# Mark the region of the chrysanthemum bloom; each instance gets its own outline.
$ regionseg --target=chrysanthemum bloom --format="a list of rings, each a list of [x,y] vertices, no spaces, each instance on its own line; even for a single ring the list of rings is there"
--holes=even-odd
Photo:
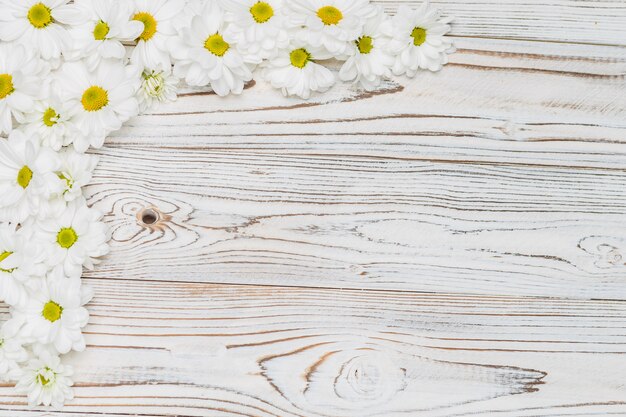
[[[89,70],[95,70],[102,59],[123,59],[126,54],[126,50],[122,42],[130,42],[136,40],[144,30],[144,23],[131,19],[134,3],[130,0],[76,0],[75,4],[81,15],[81,23],[72,27],[70,31],[73,40],[72,57],[83,58],[87,64]]]
[[[44,354],[36,358],[30,360],[24,370],[16,386],[17,391],[21,393],[27,394],[29,406],[33,407],[39,405],[49,406],[51,405],[56,408],[61,408],[66,401],[73,399],[73,392],[71,388],[73,382],[71,378],[73,374],[73,367],[62,364],[59,357],[55,355]]]
[[[28,352],[24,349],[22,339],[18,336],[6,334],[5,326],[0,327],[0,381],[4,381],[12,379],[20,375],[19,363],[24,362],[28,359]]]
[[[144,69],[159,71],[169,71],[171,67],[171,60],[169,46],[169,40],[177,34],[171,21],[181,12],[185,5],[185,1],[181,0],[135,0],[132,19],[143,23],[144,28],[137,40],[137,46],[132,50],[131,61],[135,64],[140,66]]]
[[[367,20],[362,32],[358,39],[352,44],[349,50],[349,57],[340,69],[339,76],[342,81],[354,82],[359,84],[369,92],[379,86],[383,77],[391,77],[391,67],[395,61],[394,57],[388,52],[388,45],[390,38],[381,32],[381,26],[388,19],[381,7],[379,8],[377,14],[373,17]]]
[[[89,315],[84,305],[91,299],[92,293],[90,287],[82,286],[79,279],[69,279],[54,273],[41,281],[40,287],[33,291],[29,291],[29,299],[25,302],[14,306],[11,319],[7,323],[14,328],[19,328],[18,334],[26,341],[52,345],[59,353],[63,354],[72,350],[81,351],[85,349],[85,342],[81,330],[87,323]]]
[[[0,6],[3,11],[0,15],[0,39],[9,42],[15,41],[27,47],[29,51],[34,50],[45,60],[56,59],[68,48],[70,38],[67,33],[65,24],[78,23],[79,15],[73,5],[68,5],[70,0],[0,0]]]
[[[200,1],[191,1],[186,7],[187,24],[181,28],[180,35],[174,38],[171,43],[172,55],[175,61],[174,74],[186,80],[187,84],[195,86],[205,86],[210,84],[213,90],[220,96],[224,96],[230,93],[239,94],[243,91],[244,83],[252,79],[251,71],[234,45],[234,40],[226,30],[223,11],[216,2],[206,2]]]
[[[140,111],[144,112],[150,109],[157,103],[171,102],[176,100],[179,82],[179,78],[173,74],[165,71],[158,71],[147,70],[142,75],[142,82],[137,94]]]
[[[324,47],[329,53],[338,58],[345,54],[351,42],[355,41],[358,37],[366,19],[374,16],[377,9],[366,0],[290,0],[285,2],[287,17],[287,25],[295,31],[294,35],[297,39],[315,47]]]
[[[323,92],[329,89],[335,82],[335,76],[330,70],[315,62],[316,59],[325,59],[329,57],[322,48],[314,48],[301,43],[295,42],[287,48],[280,50],[276,57],[263,64],[262,76],[275,88],[280,89],[285,96],[295,95],[308,100],[312,92]]]
[[[18,130],[14,130],[8,139],[0,139],[0,196],[0,220],[15,223],[21,223],[30,216],[37,216],[47,200],[51,195],[58,192],[62,186],[61,182],[55,172],[59,169],[59,158],[50,148],[40,147],[38,139],[26,135]]]
[[[26,288],[37,286],[31,281],[38,277],[43,276],[48,269],[44,263],[45,256],[40,245],[33,242],[31,229],[27,227],[22,227],[18,229],[13,225],[0,225],[0,300],[12,306],[24,302],[27,296]]]
[[[289,41],[289,35],[284,25],[283,0],[223,0],[224,6],[227,11],[225,18],[230,23],[229,30],[238,50],[247,61],[257,64],[275,55],[279,49],[288,47]]]
[[[97,258],[107,254],[109,249],[107,244],[108,236],[106,225],[100,221],[102,217],[102,213],[95,209],[88,207],[82,198],[80,198],[69,203],[61,215],[57,217],[38,221],[38,237],[44,246],[46,254],[46,262],[50,268],[62,271],[65,276],[75,278],[80,277],[83,266],[89,269],[93,269],[93,265],[98,262]]]
[[[430,7],[428,2],[424,2],[416,11],[404,6],[400,6],[395,16],[384,24],[381,29],[391,40],[388,45],[390,53],[396,56],[392,70],[395,75],[405,74],[410,77],[414,77],[419,69],[438,71],[448,62],[448,54],[454,51],[451,40],[445,36],[450,30],[450,23],[453,18],[440,18],[439,11]]]
[[[96,148],[101,147],[107,134],[121,128],[122,124],[138,113],[138,103],[135,96],[140,83],[137,67],[125,66],[118,62],[109,60],[103,60],[94,72],[90,72],[83,62],[74,62],[63,64],[58,78],[59,84],[59,91],[63,99],[69,102],[74,124],[82,134],[76,137],[72,143],[78,152],[85,152],[90,145]]]
[[[46,68],[36,57],[30,53],[22,45],[17,45],[0,43],[0,133],[10,133],[13,128],[12,115],[20,123],[25,122],[24,113],[31,111],[34,106],[35,100],[41,97],[46,91],[46,83],[41,80],[47,76]]]
[[[58,152],[64,146],[70,145],[76,137],[83,135],[77,129],[74,123],[73,118],[76,108],[71,103],[62,101],[54,91],[51,91],[48,98],[36,101],[31,110],[24,115],[25,122],[24,129],[28,134],[38,136],[42,146],[47,146]]]
[[[93,172],[99,160],[98,156],[79,153],[70,148],[66,148],[59,154],[61,162],[59,171],[57,173],[58,177],[63,181],[63,189],[61,194],[54,197],[63,199],[66,202],[70,202],[82,197],[82,187],[88,185],[92,178]]]

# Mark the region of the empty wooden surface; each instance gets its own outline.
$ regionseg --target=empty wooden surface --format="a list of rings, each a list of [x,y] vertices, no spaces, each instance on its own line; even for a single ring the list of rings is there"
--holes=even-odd
[[[67,358],[76,368],[76,399],[60,411],[29,410],[8,384],[0,387],[0,416],[359,416],[557,416],[626,415],[626,13],[624,1],[445,1],[433,2],[456,16],[453,32],[458,51],[441,73],[390,80],[371,94],[345,84],[308,101],[286,99],[259,80],[249,85],[243,96],[221,99],[203,90],[186,89],[178,101],[137,118],[107,140],[93,184],[88,189],[90,203],[104,211],[112,232],[112,253],[84,280],[96,288],[87,334],[88,350]],[[146,207],[159,217],[153,225],[139,221]],[[380,1],[392,14],[401,1]]]

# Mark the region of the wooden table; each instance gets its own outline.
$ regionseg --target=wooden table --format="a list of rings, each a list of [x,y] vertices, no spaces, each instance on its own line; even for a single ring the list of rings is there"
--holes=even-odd
[[[105,211],[112,233],[112,254],[85,279],[96,291],[87,333],[88,350],[67,358],[76,368],[76,400],[52,416],[504,416],[626,415],[626,3],[622,0],[484,1],[449,0],[432,2],[456,17],[453,32],[458,51],[443,72],[390,81],[371,94],[343,84],[309,101],[286,99],[262,82],[251,83],[243,96],[221,99],[203,90],[186,90],[177,102],[138,118],[108,140],[89,195],[91,204]],[[24,406],[25,399],[3,385],[0,416],[40,416]],[[400,1],[384,1],[385,9],[394,13]]]

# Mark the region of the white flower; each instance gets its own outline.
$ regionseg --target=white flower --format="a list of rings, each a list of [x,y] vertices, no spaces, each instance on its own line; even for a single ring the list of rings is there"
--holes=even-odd
[[[73,201],[82,196],[82,187],[86,186],[91,180],[93,172],[99,160],[98,156],[79,153],[70,148],[68,148],[59,153],[61,161],[60,169],[57,173],[58,177],[63,181],[63,190],[60,196],[64,201],[69,202]]]
[[[45,80],[46,72],[46,67],[41,65],[38,59],[31,54],[21,45],[17,45],[0,43],[0,133],[10,133],[13,127],[12,115],[19,122],[24,122],[24,113],[32,110],[35,101],[47,88]]]
[[[100,221],[102,213],[95,209],[89,208],[81,198],[69,203],[61,215],[53,218],[37,221],[39,239],[45,247],[47,263],[51,268],[62,271],[65,276],[73,278],[81,277],[82,265],[91,270],[97,258],[108,253],[108,237],[106,225]]]
[[[111,132],[120,129],[123,123],[138,113],[138,103],[135,95],[140,83],[139,74],[136,67],[123,65],[117,61],[103,60],[94,72],[89,72],[84,63],[74,62],[64,64],[59,75],[59,90],[62,94],[63,99],[70,102],[73,121],[82,134],[74,139],[73,143],[76,150],[83,153],[90,145],[97,148],[102,146],[105,136]]]
[[[349,56],[347,60],[340,69],[339,76],[342,81],[352,81],[357,82],[367,90],[370,91],[380,85],[382,77],[391,77],[391,67],[394,63],[394,57],[388,53],[388,43],[390,38],[382,33],[381,26],[387,18],[382,8],[378,8],[377,14],[373,17],[367,20],[362,32],[358,39],[351,46]]]
[[[389,52],[397,56],[392,70],[395,75],[405,74],[410,77],[414,76],[420,68],[438,72],[448,61],[447,54],[453,52],[452,41],[444,35],[450,31],[450,22],[453,18],[440,18],[439,11],[430,7],[428,2],[424,2],[416,11],[404,6],[400,6],[396,15],[382,26],[382,31],[392,38],[389,44]]]
[[[32,234],[28,227],[23,227],[17,230],[14,225],[4,224],[0,226],[0,299],[10,305],[15,305],[24,302],[27,296],[25,285],[30,287],[36,284],[30,279],[44,275],[47,269],[43,262],[45,257],[40,245],[32,241]]]
[[[84,58],[89,70],[95,70],[102,59],[123,59],[126,54],[126,50],[122,42],[129,42],[134,41],[140,36],[144,29],[144,25],[140,22],[135,20],[130,20],[133,8],[132,0],[76,0],[75,4],[82,14],[81,24],[74,26],[70,30],[73,40],[73,52],[79,57]]]
[[[179,78],[174,75],[163,72],[147,71],[142,74],[142,82],[141,87],[138,92],[138,98],[140,111],[144,112],[148,110],[158,103],[175,101],[177,97]]]
[[[35,216],[39,214],[41,208],[49,197],[60,189],[62,184],[55,172],[59,167],[59,158],[51,149],[40,146],[37,139],[27,136],[19,130],[14,130],[8,139],[0,139],[0,196],[0,220],[18,223],[23,221],[29,216]]]
[[[28,398],[28,402],[31,407],[39,405],[49,406],[51,405],[56,408],[60,408],[66,401],[73,399],[73,392],[71,388],[73,382],[71,378],[73,374],[73,367],[62,364],[59,357],[55,355],[44,354],[36,358],[31,359],[25,369],[16,386],[18,392],[27,394]]]
[[[290,47],[280,51],[277,56],[264,64],[262,75],[275,88],[279,88],[285,96],[290,95],[296,95],[307,100],[310,96],[311,92],[323,92],[328,90],[335,82],[335,77],[331,71],[315,62],[316,59],[324,59],[328,58],[325,51],[319,48],[313,48],[297,42],[292,43]]]
[[[28,358],[28,354],[24,348],[21,338],[7,334],[4,325],[0,330],[0,381],[4,381],[12,379],[19,375],[19,363],[26,361]]]
[[[300,40],[315,47],[323,46],[331,54],[336,57],[344,55],[347,50],[349,43],[357,39],[366,20],[376,14],[376,8],[366,0],[290,0],[285,2],[287,9],[287,23],[289,27],[296,29],[295,36]]]
[[[171,20],[180,13],[186,4],[183,0],[134,0],[135,5],[132,19],[144,23],[144,29],[140,35],[136,46],[132,52],[131,59],[132,62],[146,69],[161,71],[169,71],[171,66],[171,60],[168,42],[176,33]]]
[[[188,16],[187,25],[182,28],[179,35],[171,41],[172,55],[175,60],[174,74],[185,79],[189,85],[198,86],[204,86],[210,84],[213,90],[220,96],[224,96],[230,93],[239,94],[243,91],[244,83],[252,78],[251,71],[233,44],[234,40],[225,29],[226,25],[223,19],[223,10],[213,1],[204,3],[200,0],[189,3],[186,12]]]
[[[54,92],[48,99],[35,102],[31,112],[25,115],[25,131],[40,138],[41,145],[49,147],[56,151],[60,150],[61,147],[70,145],[76,137],[82,135],[77,129],[72,119],[77,109],[68,102],[62,101]]]
[[[223,0],[224,6],[227,11],[226,20],[230,22],[228,29],[235,43],[237,48],[247,61],[257,64],[264,59],[268,59],[275,55],[278,49],[286,48],[289,43],[289,36],[284,24],[284,17],[282,8],[283,0]]]
[[[67,49],[69,39],[64,24],[76,23],[79,16],[73,6],[67,4],[70,0],[0,0],[0,7],[2,11],[0,15],[0,39],[4,41],[14,41],[22,44],[30,50],[34,50],[46,60],[59,58],[62,52]]]
[[[64,354],[71,350],[80,351],[85,350],[85,342],[81,330],[87,323],[89,315],[87,309],[82,306],[92,298],[92,292],[89,287],[81,286],[80,279],[69,279],[56,273],[51,273],[41,281],[40,287],[33,291],[29,291],[29,299],[25,302],[14,306],[12,318],[7,322],[10,327],[19,328],[19,334],[25,341],[52,345],[59,353]]]

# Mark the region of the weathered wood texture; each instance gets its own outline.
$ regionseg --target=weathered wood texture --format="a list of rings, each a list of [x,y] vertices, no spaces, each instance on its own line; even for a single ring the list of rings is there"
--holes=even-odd
[[[68,414],[90,415],[269,416],[421,416],[504,415],[508,416],[626,414],[624,398],[626,303],[611,301],[590,301],[328,289],[286,288],[180,283],[154,283],[123,280],[89,280],[99,296],[91,305],[87,352],[70,356],[81,378],[76,391],[78,399],[64,411]],[[0,398],[13,417],[23,408],[10,389],[1,388]]]
[[[555,416],[626,415],[626,228],[626,4],[622,1],[447,1],[434,2],[456,17],[454,29],[458,51],[443,72],[390,81],[371,94],[343,84],[307,102],[284,98],[261,82],[251,83],[243,96],[220,99],[203,90],[186,90],[177,102],[140,117],[108,139],[89,194],[91,203],[105,211],[112,233],[112,254],[86,278],[97,289],[87,333],[89,349],[68,359],[76,365],[77,400],[49,416],[453,416]],[[9,386],[0,386],[0,417],[37,416]],[[151,207],[162,217],[150,226],[140,223],[141,210]],[[394,12],[400,1],[383,1],[385,8]]]

